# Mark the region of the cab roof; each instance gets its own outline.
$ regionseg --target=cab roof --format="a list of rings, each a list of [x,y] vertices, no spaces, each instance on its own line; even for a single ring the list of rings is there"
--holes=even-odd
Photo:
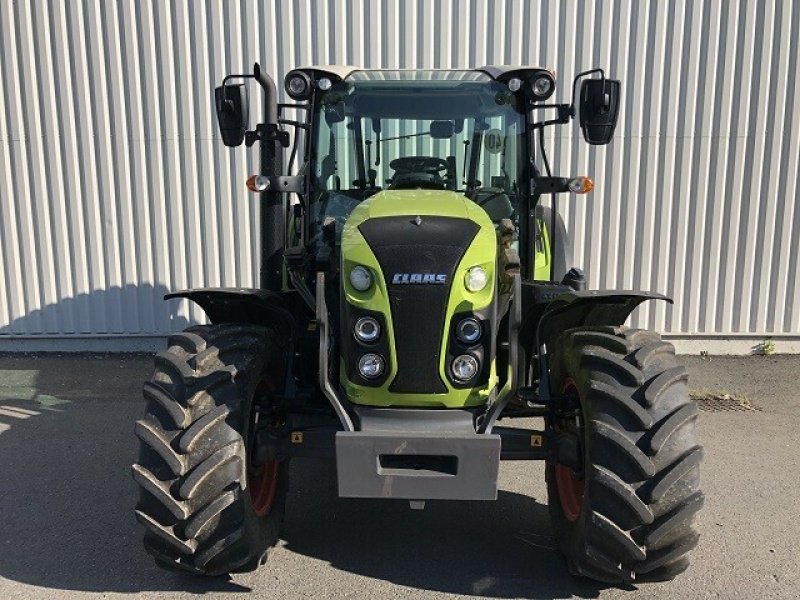
[[[480,81],[480,75],[484,74],[492,79],[498,79],[517,71],[540,70],[549,70],[534,66],[490,65],[470,69],[365,69],[361,67],[349,65],[314,65],[300,69],[306,71],[314,71],[320,74],[327,74],[335,76],[341,79],[362,80],[389,80],[396,79],[419,80],[443,80],[450,79]]]

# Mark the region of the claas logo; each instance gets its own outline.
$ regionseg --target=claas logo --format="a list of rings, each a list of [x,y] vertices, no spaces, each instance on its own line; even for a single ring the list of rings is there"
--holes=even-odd
[[[447,280],[447,274],[417,273],[394,273],[392,280],[392,284],[446,284]]]

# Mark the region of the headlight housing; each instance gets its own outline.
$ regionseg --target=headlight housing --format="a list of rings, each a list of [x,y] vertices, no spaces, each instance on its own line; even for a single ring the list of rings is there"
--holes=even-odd
[[[373,353],[364,354],[359,360],[358,367],[359,374],[366,379],[375,379],[379,377],[383,374],[385,366],[384,360],[380,355]]]
[[[475,343],[480,339],[482,331],[480,322],[473,317],[467,317],[459,322],[456,328],[456,336],[459,341],[467,345],[471,345]]]
[[[460,383],[464,383],[472,379],[477,375],[479,366],[476,358],[469,354],[463,354],[454,358],[451,364],[451,373],[454,379]]]
[[[305,100],[310,96],[312,88],[312,84],[310,76],[304,72],[299,70],[295,70],[287,73],[284,84],[286,91],[291,98],[295,100]]]
[[[353,267],[349,275],[350,282],[353,288],[361,292],[366,291],[371,287],[373,280],[372,274],[369,269],[360,265]]]
[[[474,266],[468,270],[465,280],[465,287],[471,292],[478,292],[485,288],[488,281],[486,270],[479,266]]]
[[[380,323],[373,317],[369,316],[365,316],[358,319],[354,328],[354,334],[357,340],[364,343],[371,343],[377,340],[380,336]]]
[[[533,98],[538,101],[543,101],[550,97],[554,93],[555,83],[553,77],[548,73],[544,72],[540,72],[533,77],[530,81],[531,91]]]

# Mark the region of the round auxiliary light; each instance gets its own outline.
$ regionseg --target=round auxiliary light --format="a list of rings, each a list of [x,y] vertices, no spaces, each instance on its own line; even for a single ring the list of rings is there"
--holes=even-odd
[[[362,356],[358,363],[358,368],[360,375],[366,379],[374,379],[381,376],[384,370],[384,359],[378,354],[369,353]]]
[[[374,317],[366,316],[358,319],[354,328],[354,335],[359,341],[367,343],[374,342],[380,335],[380,326],[378,322]]]
[[[464,319],[457,325],[456,332],[456,336],[458,340],[465,344],[472,344],[478,341],[481,336],[481,324],[477,319],[470,317]]]
[[[551,93],[553,89],[553,81],[548,75],[540,75],[533,80],[532,89],[534,96],[538,99],[546,99]]]
[[[471,267],[466,275],[465,284],[468,291],[475,292],[481,291],[486,286],[488,279],[486,272],[481,266]]]
[[[369,270],[365,267],[358,265],[353,268],[350,272],[350,282],[353,288],[361,292],[368,290],[372,284],[372,276]]]
[[[508,82],[508,90],[514,93],[520,90],[522,86],[522,81],[518,78],[511,78]]]
[[[451,365],[451,372],[454,378],[455,379],[460,382],[465,382],[471,380],[478,373],[478,362],[476,358],[468,354],[456,356]]]
[[[325,91],[329,90],[332,86],[332,83],[330,79],[326,78],[321,78],[318,82],[318,86],[321,90]]]
[[[307,74],[301,71],[292,71],[287,76],[285,80],[285,88],[290,97],[296,100],[301,100],[305,99],[310,95],[311,89],[311,79]]]

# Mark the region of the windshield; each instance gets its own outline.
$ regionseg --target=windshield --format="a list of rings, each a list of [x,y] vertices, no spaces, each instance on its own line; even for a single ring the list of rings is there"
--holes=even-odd
[[[354,207],[366,198],[384,189],[448,189],[465,194],[483,207],[495,223],[504,218],[516,219],[525,180],[525,116],[521,109],[522,101],[503,84],[496,82],[484,73],[473,71],[358,71],[322,94],[316,103],[314,152],[311,157],[313,181],[312,229],[316,229],[328,217],[334,218],[340,227]]]

